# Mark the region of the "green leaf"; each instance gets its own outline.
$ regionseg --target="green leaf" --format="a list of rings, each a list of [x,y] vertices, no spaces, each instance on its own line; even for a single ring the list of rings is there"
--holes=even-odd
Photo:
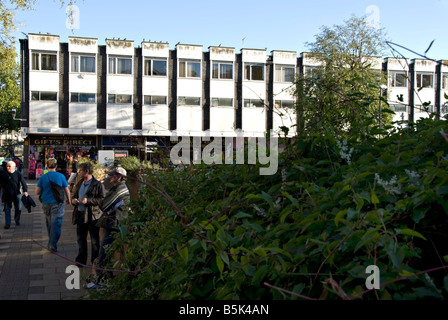
[[[185,247],[178,251],[180,256],[182,257],[185,262],[188,262],[189,257],[188,250],[188,246],[185,246]]]
[[[427,240],[422,234],[418,232],[408,228],[404,228],[406,229],[396,229],[397,233],[397,234],[401,234],[414,236],[420,238],[424,240]]]
[[[379,204],[380,202],[377,196],[373,190],[371,193],[371,200],[372,204]]]
[[[219,270],[222,275],[224,268],[224,263],[220,255],[216,254],[216,263]]]
[[[253,216],[247,213],[243,212],[239,211],[241,212],[238,212],[237,215],[236,213],[234,217],[239,219],[240,218],[249,218]]]
[[[336,216],[334,220],[336,226],[338,226],[339,222],[343,220],[344,216],[347,214],[347,210],[343,210],[339,211],[336,215]]]
[[[229,258],[226,252],[224,251],[220,251],[219,254],[220,252],[220,256],[222,260],[222,261],[228,265],[230,265],[229,260]]]

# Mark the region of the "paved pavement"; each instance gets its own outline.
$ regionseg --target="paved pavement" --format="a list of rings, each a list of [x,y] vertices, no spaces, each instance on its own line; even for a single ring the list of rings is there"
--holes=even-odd
[[[16,226],[14,221],[9,229],[4,229],[4,212],[0,220],[0,300],[87,300],[86,278],[90,272],[89,268],[79,269],[80,289],[67,289],[66,280],[71,288],[77,281],[73,280],[75,273],[68,271],[66,274],[66,267],[75,265],[74,259],[77,253],[76,232],[75,226],[71,224],[72,206],[66,205],[61,237],[58,243],[58,253],[51,253],[46,247],[48,240],[45,219],[39,200],[35,194],[35,190],[38,180],[27,180],[30,195],[35,201],[37,206],[33,208],[30,214],[23,206],[20,226]]]

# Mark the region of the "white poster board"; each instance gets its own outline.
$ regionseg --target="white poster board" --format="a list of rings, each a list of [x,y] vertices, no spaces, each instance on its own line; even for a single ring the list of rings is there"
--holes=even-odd
[[[114,150],[99,150],[98,153],[98,162],[103,165],[104,168],[112,167],[114,164]]]

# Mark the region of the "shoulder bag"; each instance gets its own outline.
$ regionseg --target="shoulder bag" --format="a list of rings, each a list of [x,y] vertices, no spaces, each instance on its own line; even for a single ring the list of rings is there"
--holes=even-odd
[[[52,181],[51,181],[49,176],[48,175],[48,179],[51,185],[52,192],[55,199],[58,203],[63,203],[65,200],[65,192],[63,187]]]

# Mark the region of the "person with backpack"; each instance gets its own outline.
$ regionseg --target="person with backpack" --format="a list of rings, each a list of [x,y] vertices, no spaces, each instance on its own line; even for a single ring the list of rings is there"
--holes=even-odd
[[[49,239],[48,242],[48,249],[52,252],[57,252],[57,243],[60,237],[63,219],[65,211],[65,204],[70,204],[70,193],[66,178],[62,173],[56,172],[57,164],[57,160],[53,158],[49,158],[46,162],[48,172],[41,176],[36,187],[36,195],[41,196],[42,202],[42,208],[46,218],[46,225]],[[52,183],[56,184],[64,190],[65,198],[62,202],[58,201],[55,197],[52,190]]]

